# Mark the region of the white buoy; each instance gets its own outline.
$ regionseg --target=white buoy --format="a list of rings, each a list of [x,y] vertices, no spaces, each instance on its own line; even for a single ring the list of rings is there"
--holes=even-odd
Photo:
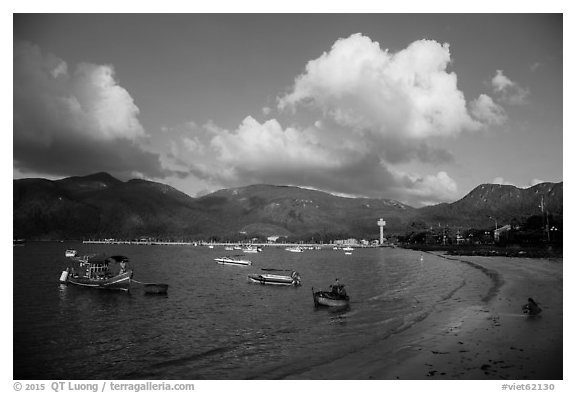
[[[61,275],[60,280],[61,283],[65,283],[67,282],[67,278],[69,273],[68,270],[64,270]]]

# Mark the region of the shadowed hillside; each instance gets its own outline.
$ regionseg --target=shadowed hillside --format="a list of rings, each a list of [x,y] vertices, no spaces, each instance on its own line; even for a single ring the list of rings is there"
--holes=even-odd
[[[540,204],[543,198],[547,213],[562,218],[562,183],[543,183],[527,189],[497,185],[481,185],[457,202],[416,209],[396,201],[383,199],[345,198],[318,191],[289,186],[257,185],[221,190],[199,198],[193,198],[167,185],[144,180],[119,181],[105,172],[83,177],[72,177],[56,181],[41,179],[13,180],[13,225],[15,238],[38,239],[72,239],[105,238],[134,239],[143,237],[167,240],[187,240],[202,239],[241,240],[249,236],[292,236],[325,241],[332,238],[355,237],[372,239],[377,237],[376,221],[380,218],[387,220],[386,233],[402,233],[417,222],[424,226],[437,224],[468,228],[488,228],[494,225],[493,217],[503,225],[513,219],[521,220],[541,213]]]
[[[508,185],[484,184],[477,187],[460,200],[450,204],[446,203],[419,209],[418,219],[428,223],[439,223],[446,225],[481,228],[492,228],[495,224],[495,220],[502,225],[509,223],[513,220],[520,221],[542,214],[541,202],[544,201],[544,205],[547,212],[557,217],[561,217],[563,209],[563,182],[558,183],[542,183],[526,189],[522,189]]]

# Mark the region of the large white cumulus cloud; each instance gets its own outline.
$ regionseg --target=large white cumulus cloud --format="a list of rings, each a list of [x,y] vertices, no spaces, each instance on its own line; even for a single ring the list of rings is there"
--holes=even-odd
[[[320,109],[324,115],[343,125],[359,130],[367,130],[381,135],[415,139],[458,134],[464,130],[477,130],[482,125],[468,113],[463,93],[457,87],[456,73],[446,71],[451,59],[448,45],[429,40],[416,41],[404,49],[394,53],[381,49],[379,44],[360,34],[354,34],[347,38],[336,41],[331,50],[308,62],[305,72],[296,78],[292,91],[279,99],[279,109],[296,108],[300,105],[312,106]]]
[[[185,156],[196,176],[227,186],[258,182],[301,185],[343,194],[393,198],[416,205],[453,200],[458,194],[457,184],[447,172],[431,168],[424,174],[410,172],[405,167],[411,162],[442,164],[452,160],[451,153],[438,146],[443,138],[453,137],[468,131],[477,131],[488,126],[501,124],[506,118],[502,108],[485,95],[469,103],[458,88],[456,73],[449,71],[451,56],[448,45],[429,40],[420,40],[395,53],[382,49],[378,43],[361,34],[354,34],[349,37],[337,40],[329,50],[306,64],[305,71],[297,77],[288,93],[278,98],[278,109],[290,125],[284,127],[278,119],[269,119],[261,123],[248,115],[236,129],[226,130],[211,124],[204,126],[201,138],[206,150],[180,148],[180,157]],[[309,124],[300,124],[305,118]]]
[[[65,175],[78,173],[83,174],[91,170],[108,170],[117,174],[123,173],[128,174],[137,170],[151,176],[161,175],[162,171],[157,155],[142,151],[137,142],[147,135],[138,119],[139,110],[128,91],[116,82],[113,66],[82,63],[71,69],[65,61],[50,53],[44,54],[38,46],[28,42],[14,42],[14,156],[15,166],[24,171]]]
[[[282,121],[273,118],[261,122],[248,115],[235,129],[227,130],[210,123],[183,137],[184,143],[173,147],[174,155],[188,164],[195,176],[223,186],[236,186],[253,183],[295,184],[342,194],[397,199],[416,206],[453,200],[458,196],[457,184],[446,171],[431,166],[450,162],[453,158],[450,152],[441,147],[443,139],[501,124],[507,120],[503,108],[484,93],[468,103],[458,87],[456,74],[450,71],[451,57],[449,45],[429,40],[420,40],[395,53],[382,49],[378,43],[361,34],[354,34],[349,37],[337,40],[329,50],[306,64],[305,71],[296,77],[289,91],[277,99]],[[426,174],[408,170],[411,163],[424,164],[414,167],[425,168]],[[268,107],[263,113],[267,116],[272,112]]]
[[[235,130],[222,129],[210,123],[195,130],[194,143],[172,144],[172,154],[188,164],[192,172],[196,177],[227,187],[258,183],[298,185],[351,196],[366,196],[396,199],[416,206],[424,204],[435,203],[453,199],[457,194],[457,184],[444,172],[423,176],[396,170],[389,166],[370,142],[361,138],[351,138],[343,131],[338,138],[330,138],[331,130],[326,130],[320,123],[306,128],[284,127],[275,119],[260,122],[248,115]],[[183,141],[189,141],[190,137],[184,137]]]
[[[247,169],[251,168],[255,170],[265,167],[269,169],[289,167],[302,169],[312,167],[329,167],[333,163],[330,155],[318,142],[314,135],[305,133],[298,129],[291,127],[285,129],[274,119],[261,123],[248,115],[234,132],[224,130],[214,137],[211,142],[212,147],[217,150],[222,161],[236,166],[241,165]]]

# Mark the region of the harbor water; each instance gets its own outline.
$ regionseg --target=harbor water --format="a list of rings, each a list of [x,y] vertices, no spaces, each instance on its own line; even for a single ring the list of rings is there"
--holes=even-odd
[[[493,284],[488,276],[472,266],[429,254],[396,248],[357,249],[350,255],[331,248],[293,253],[280,248],[266,247],[259,254],[245,254],[252,262],[251,266],[218,265],[213,258],[236,253],[220,247],[117,245],[45,242],[27,244],[13,248],[14,379],[170,379],[187,380],[210,379],[269,379],[286,378],[362,349],[382,340],[394,340],[394,334],[418,323],[428,316],[440,302],[456,299],[461,302],[478,302],[486,296]],[[65,249],[77,249],[80,255],[98,253],[128,256],[137,281],[169,284],[168,295],[147,295],[136,285],[128,292],[117,292],[62,285],[57,281],[69,262],[64,256]],[[327,289],[336,277],[345,285],[351,300],[349,309],[314,308],[312,289]],[[264,269],[288,269],[300,272],[302,283],[300,287],[266,286],[250,282],[247,275],[260,272]]]

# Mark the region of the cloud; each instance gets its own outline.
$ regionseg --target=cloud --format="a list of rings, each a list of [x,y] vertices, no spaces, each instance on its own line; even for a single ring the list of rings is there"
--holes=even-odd
[[[457,75],[448,69],[452,60],[448,45],[428,40],[420,40],[395,53],[381,49],[378,43],[359,33],[336,41],[329,51],[308,62],[304,72],[295,78],[293,85],[285,95],[278,97],[278,107],[282,121],[273,117],[261,122],[248,115],[234,129],[225,129],[212,122],[183,134],[179,143],[173,145],[174,156],[188,167],[193,176],[208,186],[233,187],[256,183],[287,184],[303,186],[340,194],[397,199],[415,206],[455,200],[458,196],[457,183],[444,171],[439,171],[431,166],[453,161],[453,154],[442,146],[442,140],[504,123],[507,117],[504,109],[485,94],[468,103],[457,86]],[[425,173],[413,173],[406,169],[413,162],[427,164]],[[273,110],[265,106],[262,113],[270,115]]]
[[[507,117],[505,112],[503,108],[492,100],[492,98],[485,94],[481,94],[478,98],[470,103],[470,110],[473,116],[478,119],[484,123],[494,125],[501,125],[506,121]]]
[[[338,158],[334,152],[324,148],[312,130],[305,131],[292,127],[283,129],[277,120],[273,119],[261,123],[249,116],[243,120],[238,129],[233,132],[222,130],[211,140],[211,146],[218,154],[220,159],[224,164],[249,169],[257,170],[262,167],[266,167],[268,171],[280,170],[285,167],[289,166],[293,168],[302,170],[309,167],[326,168],[334,165]]]
[[[275,118],[261,123],[248,115],[235,130],[220,129],[213,123],[206,125],[202,134],[189,135],[183,140],[195,140],[194,149],[185,150],[186,143],[174,144],[173,149],[178,151],[181,160],[187,162],[191,173],[197,178],[210,184],[216,184],[226,187],[233,187],[259,183],[298,185],[346,195],[378,197],[395,199],[419,206],[424,199],[429,203],[450,200],[455,197],[456,183],[444,172],[430,176],[420,176],[396,171],[382,159],[377,148],[368,141],[354,137],[348,130],[348,137],[342,128],[342,138],[329,138],[328,130],[314,126],[303,128],[292,126],[284,128]],[[422,147],[421,155],[443,154],[431,148]],[[198,148],[199,143],[204,149]]]
[[[394,137],[420,139],[438,136],[452,136],[467,130],[478,130],[483,126],[467,112],[464,95],[457,87],[457,74],[446,71],[451,61],[449,45],[429,40],[419,40],[394,54],[382,49],[378,43],[361,34],[354,34],[347,38],[336,41],[330,51],[307,63],[305,72],[296,78],[292,90],[278,99],[279,109],[294,111],[303,106],[320,110],[324,117],[332,119],[339,124],[358,131],[367,130],[382,137]]]
[[[502,70],[497,70],[496,75],[492,78],[491,83],[494,93],[498,95],[499,99],[504,103],[514,105],[519,105],[527,103],[527,98],[529,94],[529,90],[520,86],[505,76]]]
[[[398,190],[401,195],[408,195],[408,199],[412,204],[417,206],[422,205],[430,205],[448,201],[452,201],[458,196],[458,188],[456,183],[445,171],[441,171],[436,174],[423,176],[401,173],[397,173],[396,176],[401,178],[405,187]]]
[[[72,71],[65,61],[52,54],[43,54],[38,46],[27,42],[14,42],[14,166],[22,171],[49,173],[63,175],[84,174],[88,172],[106,170],[119,175],[140,171],[150,176],[161,176],[165,173],[156,154],[144,151],[139,144],[147,135],[138,119],[139,111],[128,91],[116,82],[113,66],[79,63]]]
[[[493,179],[491,183],[493,184],[510,185],[521,188],[528,188],[536,185],[542,183],[546,182],[545,181],[537,178],[532,179],[529,184],[530,185],[524,186],[518,186],[510,181],[504,180],[505,179],[501,177],[497,177]]]
[[[503,92],[507,89],[511,88],[515,85],[510,79],[503,74],[502,70],[497,70],[497,74],[493,77],[491,81],[493,89],[497,92]]]
[[[516,186],[514,183],[504,180],[504,178],[502,177],[497,177],[492,180],[491,184],[508,185]]]

